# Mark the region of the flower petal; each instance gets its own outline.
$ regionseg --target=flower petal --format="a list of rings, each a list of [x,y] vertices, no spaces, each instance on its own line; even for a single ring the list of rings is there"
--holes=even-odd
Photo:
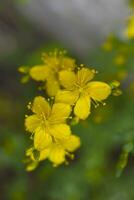
[[[76,103],[75,108],[74,106],[74,111],[75,115],[81,119],[85,120],[89,115],[90,113],[90,108],[91,104],[90,100],[88,96],[81,96]]]
[[[70,105],[72,105],[77,101],[78,97],[78,92],[76,91],[71,91],[63,90],[59,90],[55,98],[55,102],[62,103],[66,103]]]
[[[94,82],[90,82],[87,87],[88,88],[87,90],[90,97],[95,100],[100,101],[106,99],[111,93],[111,87],[107,84],[105,82],[93,81]]]
[[[67,119],[69,116],[71,112],[71,106],[67,104],[61,103],[55,103],[52,108],[52,111],[50,116],[49,119],[50,124],[64,123]]]
[[[61,84],[61,85],[67,89],[73,89],[74,88],[74,84],[76,80],[76,76],[74,72],[67,70],[63,70],[59,72],[59,80]]]
[[[35,66],[31,68],[29,74],[30,72],[30,75],[34,80],[39,81],[45,81],[48,76],[50,72],[50,70],[47,66],[43,65],[38,65],[40,66]]]
[[[59,90],[59,84],[57,80],[53,77],[49,76],[51,77],[47,78],[46,85],[46,90],[48,95],[51,96],[55,96],[56,95],[58,90]]]
[[[95,71],[88,68],[83,68],[80,70],[78,70],[77,75],[77,83],[82,86],[84,85],[92,79],[93,79],[95,74],[94,72]]]
[[[67,57],[63,57],[61,60],[61,65],[62,69],[66,69],[73,70],[75,68],[76,64],[75,63],[75,59],[74,59]]]
[[[59,125],[54,125],[50,126],[50,130],[49,128],[50,133],[54,138],[59,139],[63,139],[69,136],[71,133],[70,127],[66,124],[57,124]]]
[[[38,115],[31,115],[25,118],[25,124],[26,130],[32,133],[35,132],[35,131],[40,124],[40,120],[39,119],[37,116]]]
[[[49,134],[45,132],[46,131],[40,128],[38,128],[35,133],[34,138],[34,145],[35,149],[39,150],[40,151],[41,151],[48,147],[52,144],[52,138]]]
[[[66,149],[70,152],[72,152],[76,150],[78,148],[79,148],[81,144],[80,139],[79,137],[74,135],[70,135],[66,140],[65,139],[63,145],[65,149]]]
[[[49,156],[49,160],[54,163],[55,167],[56,166],[64,162],[65,162],[65,157],[66,153],[64,149],[59,146],[60,145],[55,144],[54,146],[53,144],[50,150]]]
[[[47,148],[45,149],[41,151],[40,150],[40,154],[39,161],[45,160],[48,156],[50,151],[50,148]]]
[[[33,112],[40,116],[45,115],[45,117],[48,117],[50,113],[51,108],[50,107],[49,103],[46,101],[44,97],[38,96],[36,97],[35,98],[33,103],[32,110]]]

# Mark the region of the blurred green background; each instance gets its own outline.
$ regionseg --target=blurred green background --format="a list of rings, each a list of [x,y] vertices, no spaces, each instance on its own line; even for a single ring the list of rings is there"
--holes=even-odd
[[[87,40],[89,44],[93,37],[94,42],[91,47],[77,50],[77,46],[70,43],[74,36],[69,29],[68,32],[72,38],[66,46],[66,35],[60,39],[60,32],[57,38],[57,32],[52,33],[52,29],[44,25],[45,31],[38,27],[23,14],[19,9],[27,5],[27,0],[4,0],[0,2],[0,199],[3,200],[43,200],[134,200],[134,161],[133,157],[134,151],[133,144],[134,146],[134,40],[126,40],[118,35],[118,37],[112,36],[109,41],[112,47],[109,51],[101,47],[102,41],[96,34],[94,39],[92,33]],[[31,81],[27,84],[20,83],[21,77],[18,71],[18,67],[22,65],[32,65],[41,63],[40,55],[44,51],[52,50],[55,48],[63,48],[67,49],[70,55],[75,57],[79,63],[84,63],[95,68],[99,71],[97,79],[109,82],[113,80],[119,80],[121,84],[122,95],[118,96],[111,96],[107,101],[107,105],[96,109],[92,108],[92,113],[88,120],[72,127],[74,133],[78,134],[82,141],[82,146],[76,153],[75,159],[67,166],[63,165],[57,168],[53,168],[51,164],[47,161],[42,162],[38,168],[32,172],[25,172],[25,151],[29,144],[29,137],[24,128],[24,117],[27,111],[26,104],[37,95],[40,94],[35,83]],[[62,32],[62,23],[57,23],[57,27],[61,27]],[[91,25],[95,33],[96,31],[95,26]],[[81,41],[78,35],[77,41]],[[58,5],[53,1],[54,6]],[[78,2],[74,1],[74,5]],[[106,38],[104,34],[102,38]],[[101,3],[100,6],[105,6]],[[94,25],[96,19],[94,18]]]

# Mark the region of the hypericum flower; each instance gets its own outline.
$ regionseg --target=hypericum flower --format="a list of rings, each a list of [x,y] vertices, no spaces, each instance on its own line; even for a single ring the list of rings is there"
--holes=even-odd
[[[57,166],[65,162],[67,162],[66,159],[67,156],[73,158],[73,156],[72,152],[74,152],[78,147],[79,149],[80,143],[81,145],[80,139],[79,137],[74,135],[70,135],[70,136],[60,139],[56,139],[49,147],[39,152],[39,156],[38,159],[35,158],[34,153],[34,149],[32,148],[28,149],[28,151],[26,153],[27,156],[31,156],[29,157],[34,161],[41,161],[47,159],[48,159],[52,162],[54,166]]]
[[[71,71],[67,71],[65,70],[60,72],[60,81],[62,85],[66,90],[61,90],[57,93],[55,101],[57,102],[61,102],[66,103],[72,105],[74,105],[74,113],[78,118],[82,119],[86,119],[90,113],[91,101],[95,102],[97,105],[97,102],[100,102],[105,99],[110,95],[111,91],[111,87],[107,84],[103,82],[95,81],[90,82],[93,78],[95,74],[95,71],[87,68],[82,68],[75,73]]]
[[[130,39],[134,39],[134,15],[130,16],[130,17],[128,21],[128,25],[126,30],[125,31],[125,35]]]
[[[33,104],[31,107],[31,109],[34,114],[26,117],[25,122],[25,124],[26,130],[34,134],[34,148],[40,151],[46,148],[52,144],[55,140],[56,139],[62,139],[70,135],[71,133],[70,128],[66,123],[66,121],[69,117],[71,111],[71,107],[69,105],[62,103],[56,103],[51,106],[53,107],[50,107],[49,103],[43,97],[39,96],[37,97],[35,97]]]
[[[33,79],[37,81],[45,81],[46,83],[44,88],[46,89],[48,95],[51,96],[55,96],[60,87],[59,82],[59,72],[63,70],[73,70],[75,67],[75,60],[65,55],[65,51],[59,51],[55,50],[54,52],[48,54],[44,53],[42,57],[44,64],[36,66],[33,66],[30,70],[30,75],[32,78]]]

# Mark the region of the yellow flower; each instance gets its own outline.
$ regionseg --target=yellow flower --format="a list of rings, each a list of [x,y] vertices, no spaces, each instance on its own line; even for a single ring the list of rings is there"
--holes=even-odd
[[[47,148],[46,148],[38,153],[40,154],[38,160],[38,161],[42,161],[43,160],[48,159],[52,162],[54,166],[57,166],[65,162],[66,162],[66,157],[68,156],[72,158],[73,158],[73,156],[72,152],[74,152],[78,147],[79,149],[80,143],[80,138],[74,135],[70,135],[70,136],[64,138],[58,139],[57,139]],[[30,157],[33,161],[37,161],[36,160],[34,157],[33,150],[31,147],[26,153],[27,156],[31,156]]]
[[[74,105],[74,114],[81,119],[86,119],[90,113],[91,101],[95,102],[97,105],[98,103],[97,102],[100,102],[105,99],[110,95],[111,91],[111,87],[107,84],[103,82],[95,81],[90,82],[93,78],[95,74],[94,70],[91,70],[87,68],[82,68],[76,73],[75,73],[71,71],[67,71],[65,70],[60,72],[60,81],[62,85],[66,90],[61,90],[57,93],[55,101],[58,102],[66,103],[72,105]]]
[[[113,48],[114,37],[113,34],[110,34],[104,43],[103,42],[102,48],[106,51],[111,51]]]
[[[37,81],[41,81],[46,82],[44,90],[45,88],[46,90],[48,95],[51,96],[55,96],[60,87],[59,82],[58,76],[59,78],[59,72],[63,70],[73,70],[75,67],[75,60],[71,58],[66,56],[65,53],[65,52],[58,51],[54,51],[54,52],[48,54],[44,53],[42,58],[44,63],[45,64],[41,65],[33,66],[30,70],[30,75],[32,78],[33,79]]]
[[[54,140],[57,139],[62,139],[70,135],[71,133],[70,128],[66,123],[66,121],[69,116],[71,111],[71,107],[69,105],[62,103],[56,103],[52,105],[52,108],[45,99],[45,98],[39,96],[35,98],[32,106],[31,109],[34,114],[26,117],[25,122],[25,124],[26,130],[34,134],[34,148],[40,151],[51,145]]]
[[[129,18],[128,22],[128,26],[126,30],[125,31],[125,35],[130,39],[134,39],[134,15],[133,15]]]
[[[120,66],[124,65],[126,61],[126,56],[122,54],[120,54],[116,56],[114,60],[115,65]]]

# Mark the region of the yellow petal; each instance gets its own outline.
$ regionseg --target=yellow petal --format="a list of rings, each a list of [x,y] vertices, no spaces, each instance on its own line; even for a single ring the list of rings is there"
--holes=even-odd
[[[47,148],[45,149],[41,151],[40,150],[40,154],[39,161],[45,160],[48,156],[50,151],[50,148]]]
[[[49,77],[47,80],[46,85],[46,90],[48,95],[51,96],[55,96],[56,95],[58,90],[59,90],[59,84],[57,80],[53,77]]]
[[[74,87],[75,82],[76,80],[76,76],[74,72],[67,70],[69,71],[65,70],[63,70],[59,72],[59,80],[61,84],[61,85],[67,89],[73,89]]]
[[[66,140],[65,139],[63,145],[65,149],[66,149],[70,152],[72,152],[76,150],[78,148],[79,148],[81,144],[80,139],[79,137],[74,135],[70,135]]]
[[[52,110],[51,114],[49,118],[49,121],[51,124],[64,123],[69,116],[71,112],[71,106],[67,104],[61,103],[55,103],[52,108]]]
[[[133,15],[129,17],[128,21],[128,25],[126,31],[125,29],[125,34],[129,39],[133,39],[134,37],[134,15]]]
[[[77,75],[77,83],[81,86],[83,86],[84,85],[92,79],[93,79],[94,75],[95,75],[94,70],[92,70],[87,68],[83,68],[80,70],[78,70]]]
[[[33,161],[27,165],[26,170],[27,171],[32,171],[38,166],[38,162],[34,161]]]
[[[45,81],[48,76],[50,72],[50,70],[47,66],[41,65],[37,66],[35,66],[31,68],[29,74],[30,72],[30,75],[34,80],[39,81]]]
[[[56,71],[59,69],[60,65],[60,58],[57,53],[59,52],[55,51],[50,53],[52,54],[51,55],[48,53],[43,53],[43,56],[42,57],[45,64],[50,68]]]
[[[40,122],[39,118],[35,115],[32,115],[25,118],[25,124],[26,130],[32,133],[35,132],[35,131],[40,124]]]
[[[61,59],[61,63],[62,69],[66,69],[73,70],[75,68],[76,64],[75,63],[75,59],[73,59],[68,57],[64,57]]]
[[[49,128],[50,133],[54,138],[58,139],[62,139],[68,137],[71,133],[70,127],[66,124],[57,124],[59,125],[54,125],[50,126],[50,130]]]
[[[31,147],[30,148],[26,150],[26,156],[29,156],[32,160],[33,155],[32,157],[33,153],[33,149],[35,148]]]
[[[56,166],[64,162],[65,160],[65,154],[66,154],[65,150],[58,145],[55,144],[55,146],[54,144],[50,150],[49,156],[49,160],[54,163],[55,167]]]
[[[76,103],[75,108],[74,106],[74,111],[75,115],[81,119],[83,119],[83,120],[87,118],[89,116],[90,112],[91,103],[89,97],[87,96],[81,96]]]
[[[47,133],[46,133],[44,129],[38,128],[35,133],[34,138],[34,145],[35,149],[36,149],[40,151],[41,151],[48,147],[52,144],[52,137]]]
[[[106,99],[111,93],[111,87],[107,84],[103,82],[95,81],[91,82],[90,82],[87,87],[88,87],[88,93],[91,98],[95,100],[100,101]]]
[[[51,109],[49,104],[45,99],[44,97],[38,96],[36,97],[35,98],[33,103],[32,110],[33,112],[40,116],[44,116],[43,115],[47,118],[49,116],[50,112]]]
[[[56,96],[55,97],[55,102],[62,103],[66,103],[70,105],[72,105],[77,101],[78,97],[78,92],[77,91],[73,91],[59,90]]]
[[[45,148],[44,150],[40,151],[38,151],[39,155],[39,157],[38,161],[40,161],[44,160],[48,157],[50,149],[51,148]],[[33,151],[36,150],[32,147],[33,148],[29,148],[26,152],[26,156],[29,156],[30,157],[32,161],[37,161],[35,158],[34,153],[33,155]]]

